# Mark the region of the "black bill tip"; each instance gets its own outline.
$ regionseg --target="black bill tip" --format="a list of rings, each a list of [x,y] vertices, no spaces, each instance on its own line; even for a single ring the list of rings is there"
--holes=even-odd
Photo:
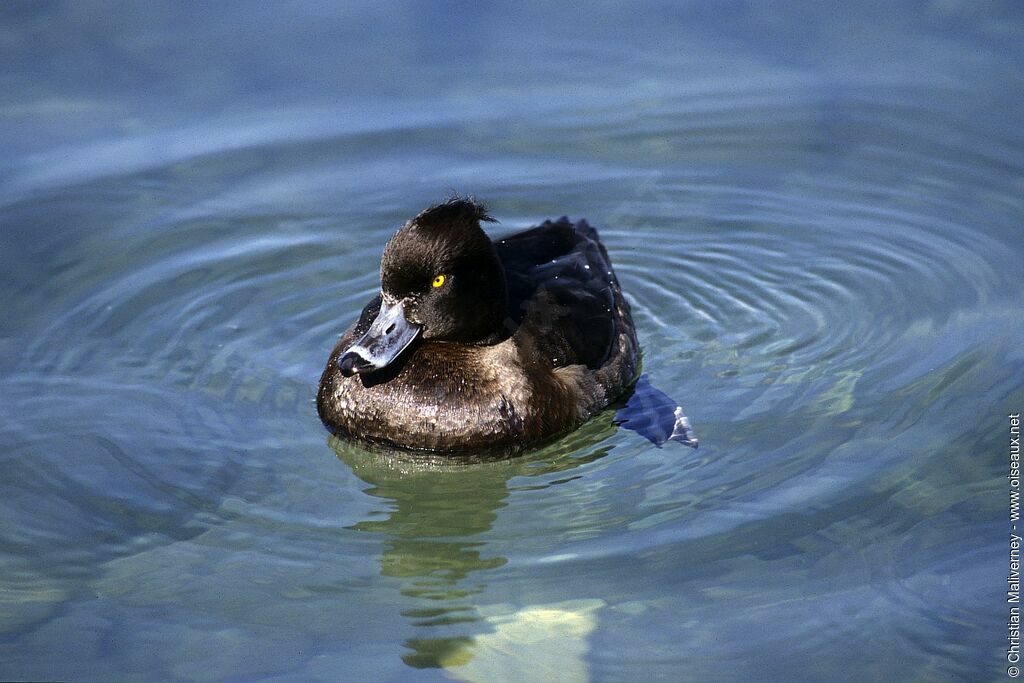
[[[345,353],[339,358],[337,362],[339,369],[343,376],[348,377],[358,373],[362,373],[372,369],[370,365],[362,356],[354,352],[350,351]]]

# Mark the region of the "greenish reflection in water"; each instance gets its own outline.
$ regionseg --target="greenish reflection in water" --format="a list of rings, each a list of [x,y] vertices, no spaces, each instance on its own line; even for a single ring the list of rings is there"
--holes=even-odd
[[[379,448],[367,449],[365,445],[330,437],[328,443],[339,459],[371,487],[364,492],[388,502],[390,510],[385,519],[365,519],[349,528],[382,535],[384,548],[380,560],[382,576],[400,580],[400,593],[415,604],[401,611],[402,616],[429,635],[406,640],[404,646],[411,651],[402,656],[406,664],[418,668],[442,667],[447,662],[463,660],[472,640],[471,633],[485,628],[473,597],[486,590],[489,572],[507,564],[507,558],[490,553],[484,535],[491,530],[510,494],[509,481],[516,477],[543,478],[543,482],[527,487],[533,490],[572,481],[576,476],[549,478],[554,474],[570,472],[607,455],[611,448],[607,439],[618,429],[613,422],[614,412],[608,410],[577,431],[541,449],[517,457],[472,462],[465,459]],[[439,631],[456,631],[452,634],[434,635]]]

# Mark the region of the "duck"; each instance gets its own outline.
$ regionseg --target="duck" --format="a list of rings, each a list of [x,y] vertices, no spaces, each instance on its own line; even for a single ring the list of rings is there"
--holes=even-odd
[[[483,204],[471,197],[453,196],[418,213],[387,240],[380,262],[380,289],[333,347],[319,382],[316,403],[320,420],[334,435],[402,449],[448,453],[493,449],[516,449],[539,444],[570,432],[631,391],[639,376],[640,354],[631,311],[597,231],[583,219],[573,222],[565,216],[492,241],[480,224],[496,222]]]

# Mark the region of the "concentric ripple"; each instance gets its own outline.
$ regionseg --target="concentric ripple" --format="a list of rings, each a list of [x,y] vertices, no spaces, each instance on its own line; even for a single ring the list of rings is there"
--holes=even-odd
[[[861,645],[884,658],[892,641],[915,663],[969,677],[954,648],[928,645],[946,628],[974,644],[987,611],[963,607],[947,620],[927,597],[944,572],[973,579],[990,555],[971,531],[993,511],[967,504],[991,474],[988,462],[963,463],[950,452],[982,451],[992,424],[970,407],[980,393],[1019,397],[1012,370],[1021,368],[1018,258],[1024,145],[1018,133],[960,111],[948,85],[849,82],[828,89],[813,79],[786,74],[765,85],[752,78],[689,85],[664,93],[594,94],[579,108],[557,99],[523,122],[494,109],[406,116],[348,126],[326,113],[304,127],[277,120],[222,140],[223,120],[115,145],[74,149],[68,169],[46,154],[25,163],[0,199],[9,318],[0,347],[4,453],[4,573],[10,580],[3,633],[25,653],[44,649],[52,628],[89,624],[97,595],[114,606],[103,649],[171,642],[152,678],[172,677],[193,647],[242,643],[254,661],[203,649],[233,672],[267,673],[292,650],[371,642],[402,667],[459,667],[527,624],[592,634],[590,661],[611,679],[628,670],[706,672],[708,659],[735,660],[740,642],[762,655],[787,650],[797,671],[820,651],[876,628],[886,636]],[[563,214],[588,219],[601,233],[632,307],[649,380],[684,406],[702,443],[698,451],[654,447],[604,414],[573,434],[515,460],[472,464],[426,462],[327,439],[312,404],[317,379],[333,342],[376,290],[380,250],[401,222],[452,187],[490,201],[497,236]],[[931,519],[970,566],[939,558]],[[322,664],[314,653],[295,666],[302,676]],[[959,605],[979,591],[944,587]],[[133,152],[120,168],[117,150]]]

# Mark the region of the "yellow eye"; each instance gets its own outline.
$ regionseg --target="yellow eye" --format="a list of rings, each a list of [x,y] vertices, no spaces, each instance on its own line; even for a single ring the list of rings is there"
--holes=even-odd
[[[432,288],[439,288],[444,284],[446,280],[446,276],[443,274],[439,274],[433,279],[432,284]]]

